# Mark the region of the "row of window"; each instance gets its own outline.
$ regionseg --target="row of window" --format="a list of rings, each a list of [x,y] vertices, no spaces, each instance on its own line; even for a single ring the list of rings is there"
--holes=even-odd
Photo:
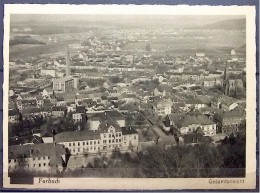
[[[235,126],[233,125],[237,126],[241,126],[243,124],[239,123],[241,124],[227,124],[229,125],[225,124],[224,123],[224,127],[231,126]]]
[[[103,140],[103,144],[106,144],[107,142],[110,143],[118,143],[119,142],[120,144],[121,140],[122,139],[113,139],[111,140]]]
[[[46,156],[42,157],[36,157],[38,158],[34,157],[33,156],[33,161],[38,160],[49,160],[50,158],[50,156]],[[19,162],[19,159],[13,159],[13,161],[14,163]],[[9,164],[11,161],[11,159],[9,159]],[[23,157],[23,159],[24,159],[24,158]],[[25,157],[25,159],[26,159],[26,158]]]
[[[50,163],[46,164],[48,163],[44,163],[42,164],[38,164],[38,167],[45,167],[50,166]],[[37,167],[37,164],[33,164],[33,167]]]
[[[99,140],[96,141],[96,140],[93,141],[88,141],[84,142],[86,141],[82,142],[79,142],[75,143],[76,142],[70,143],[69,142],[69,147],[73,146],[74,147],[75,147],[77,143],[77,146],[81,146],[81,143],[82,143],[83,147],[85,145],[93,145],[100,144]]]
[[[121,137],[123,135],[121,133],[117,133],[113,134],[109,133],[110,134],[103,134],[103,136],[105,139],[108,135],[109,138],[114,137]]]
[[[35,158],[34,156],[33,161],[37,160],[35,159],[42,160],[40,159],[44,160],[47,160],[48,159],[49,161],[50,157],[51,156],[45,156],[43,157],[39,157]]]
[[[75,153],[79,153],[83,151],[84,152],[100,150],[106,150],[107,148],[111,149],[112,148],[121,148],[121,144],[113,144],[115,145],[110,145],[108,146],[104,145],[102,149],[102,147],[97,147],[77,148],[71,149],[71,152]]]

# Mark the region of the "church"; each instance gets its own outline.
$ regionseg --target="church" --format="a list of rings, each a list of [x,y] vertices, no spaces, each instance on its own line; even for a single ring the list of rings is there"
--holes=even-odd
[[[228,68],[227,67],[227,63],[226,65],[223,78],[223,86],[224,94],[230,96],[235,96],[239,93],[244,92],[244,90],[243,81],[240,79],[231,79],[229,76]]]

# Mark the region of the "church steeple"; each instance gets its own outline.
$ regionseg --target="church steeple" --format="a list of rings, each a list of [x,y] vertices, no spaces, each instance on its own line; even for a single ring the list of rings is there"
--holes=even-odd
[[[226,61],[226,65],[225,70],[223,76],[223,86],[224,94],[227,95],[228,93],[229,75],[228,68],[228,64]]]

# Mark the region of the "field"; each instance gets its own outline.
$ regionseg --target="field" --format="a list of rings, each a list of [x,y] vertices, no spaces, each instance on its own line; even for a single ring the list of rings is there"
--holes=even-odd
[[[146,39],[148,40],[153,50],[157,50],[152,55],[165,55],[166,52],[169,56],[183,55],[193,55],[198,52],[203,52],[207,55],[211,55],[215,56],[229,54],[231,49],[240,47],[245,45],[245,32],[243,31],[212,30],[180,30],[175,33],[169,34],[162,34],[158,33],[153,35],[147,35]],[[67,43],[71,43],[80,42],[82,39],[80,34],[74,33],[69,34],[70,38],[66,40],[66,35],[61,34],[57,34],[54,36],[59,36],[60,40],[56,43],[52,42],[44,42],[47,44],[22,44],[10,46],[10,59],[22,59],[26,60],[30,58],[42,55],[53,54],[64,54]],[[143,55],[147,42],[143,41],[138,41],[134,42],[131,42],[127,44],[122,48],[121,52],[133,53],[137,55]],[[35,39],[40,40],[47,39],[48,36],[33,36]]]
[[[160,35],[149,38],[149,42],[151,46],[151,48],[157,51],[166,51],[170,55],[192,55],[198,52],[204,52],[208,55],[213,55],[226,54],[230,53],[231,49],[239,47],[245,44],[245,32],[239,31],[206,31],[202,30],[200,31],[196,30],[196,32],[192,31],[188,31],[180,32],[177,34],[160,36]],[[147,42],[131,42],[123,48],[126,50],[135,50],[137,49],[144,50]]]

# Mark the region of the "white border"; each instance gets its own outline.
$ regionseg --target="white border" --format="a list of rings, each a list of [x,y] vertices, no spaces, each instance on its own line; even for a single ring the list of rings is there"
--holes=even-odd
[[[256,181],[256,80],[255,76],[256,70],[256,66],[255,21],[255,6],[194,6],[182,5],[176,6],[154,5],[75,5],[49,4],[45,5],[29,4],[5,4],[4,29],[4,83],[3,87],[4,93],[3,112],[3,150],[4,148],[3,157],[4,168],[3,175],[3,186],[7,188],[23,188],[66,189],[145,189],[149,190],[156,189],[254,189]],[[247,53],[247,97],[246,101],[247,107],[247,134],[246,138],[247,142],[246,151],[246,176],[244,184],[209,184],[207,178],[193,178],[151,179],[144,179],[140,178],[130,179],[122,179],[104,178],[100,179],[88,178],[72,178],[60,179],[62,184],[37,184],[38,178],[35,178],[35,185],[11,185],[7,176],[8,164],[8,134],[7,129],[8,118],[7,114],[8,110],[8,91],[9,71],[8,67],[9,63],[9,41],[10,19],[10,14],[111,14],[116,15],[120,14],[125,15],[129,14],[148,15],[246,15],[246,29],[247,33],[246,37]]]

